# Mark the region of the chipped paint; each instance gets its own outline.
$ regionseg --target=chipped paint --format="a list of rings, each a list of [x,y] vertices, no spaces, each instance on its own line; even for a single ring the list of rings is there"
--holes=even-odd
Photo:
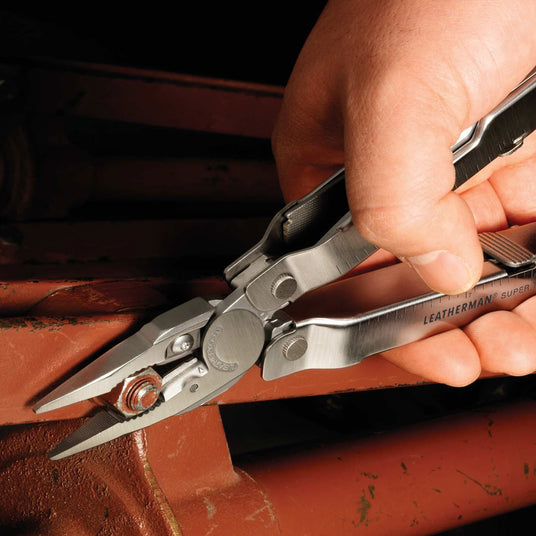
[[[489,484],[483,484],[476,479],[470,476],[458,469],[455,471],[460,474],[470,481],[478,486],[489,495],[494,496],[499,495],[503,495],[502,489],[496,486]]]
[[[164,536],[182,536],[176,525],[172,530],[169,516],[171,511],[165,512],[157,499],[158,485],[141,457],[133,436],[120,438],[113,443],[59,462],[53,462],[45,455],[51,443],[71,432],[80,425],[81,421],[67,421],[39,425],[16,427],[5,431],[0,439],[0,484],[3,489],[10,489],[9,494],[4,494],[0,511],[0,527],[15,527],[21,534],[26,520],[31,520],[32,530],[28,534],[55,534],[59,535],[76,534],[82,536],[98,534],[124,534],[135,535],[158,534]]]
[[[209,496],[204,496],[203,499],[203,503],[204,503],[207,510],[207,519],[210,519],[209,520],[213,518],[217,510],[215,504],[210,500]]]
[[[145,476],[151,488],[158,505],[172,532],[173,536],[183,536],[177,520],[165,495],[161,489],[151,468],[147,460],[145,460],[143,464]]]
[[[5,318],[0,318],[0,330],[13,330],[17,331],[21,329],[27,329],[31,332],[44,330],[49,331],[57,331],[63,329],[66,325],[75,326],[90,326],[94,324],[94,320],[89,317],[85,318],[75,317],[37,317],[25,316],[27,317]]]
[[[251,514],[245,519],[251,520],[255,519],[258,514],[262,512],[267,512],[269,520],[269,524],[265,524],[265,529],[269,528],[269,526],[276,527],[279,534],[281,530],[278,519],[276,515],[275,509],[268,495],[258,484],[251,475],[243,471],[239,470],[240,474],[249,481],[257,486],[258,490],[263,501],[264,505],[254,513],[256,515]]]
[[[362,494],[359,500],[357,509],[356,510],[359,516],[359,520],[357,525],[365,524],[363,525],[368,526],[367,517],[369,513],[371,506],[371,502],[367,499],[365,490],[363,490]]]

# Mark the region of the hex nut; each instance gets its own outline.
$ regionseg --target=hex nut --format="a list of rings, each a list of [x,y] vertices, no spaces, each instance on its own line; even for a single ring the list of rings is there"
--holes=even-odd
[[[107,394],[101,396],[102,399],[125,417],[131,417],[139,414],[149,409],[156,403],[162,387],[162,377],[152,368],[150,367],[138,373],[127,378]]]

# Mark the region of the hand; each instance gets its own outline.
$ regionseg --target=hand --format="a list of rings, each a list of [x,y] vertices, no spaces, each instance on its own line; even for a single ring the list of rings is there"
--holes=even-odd
[[[432,289],[453,294],[467,290],[479,280],[483,258],[476,233],[531,221],[536,217],[536,140],[531,135],[519,151],[488,166],[456,193],[452,192],[454,181],[451,148],[462,130],[494,108],[536,64],[536,4],[529,0],[513,0],[507,3],[476,0],[469,2],[422,0],[391,1],[357,0],[331,0],[305,44],[289,82],[273,138],[273,146],[283,191],[288,199],[299,197],[343,165],[346,169],[348,199],[356,227],[364,237],[411,265]],[[531,299],[510,312],[495,312],[482,316],[462,330],[453,330],[384,354],[387,359],[409,371],[434,381],[463,386],[477,378],[481,370],[518,375],[536,371],[536,299]]]

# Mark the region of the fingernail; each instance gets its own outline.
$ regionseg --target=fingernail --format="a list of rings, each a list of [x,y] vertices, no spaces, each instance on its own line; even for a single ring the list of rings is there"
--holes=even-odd
[[[433,289],[446,294],[456,294],[464,291],[471,287],[472,281],[471,273],[463,259],[445,250],[440,250],[417,256],[403,258],[404,261],[411,265],[424,281]]]

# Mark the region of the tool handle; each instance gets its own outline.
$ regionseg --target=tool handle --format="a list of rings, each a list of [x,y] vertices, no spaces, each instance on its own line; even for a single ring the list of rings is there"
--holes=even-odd
[[[279,309],[294,301],[307,292],[331,282],[355,267],[378,248],[360,236],[352,225],[345,190],[343,168],[302,199],[288,205],[275,216],[263,238],[256,246],[226,269],[226,278],[236,287],[242,286],[249,300],[256,309],[267,312]],[[456,172],[456,188],[498,156],[509,154],[520,147],[525,137],[536,128],[536,74],[531,74],[498,106],[469,129],[453,148],[453,160]]]
[[[273,379],[306,369],[340,368],[353,365],[374,354],[407,344],[467,324],[485,313],[496,310],[510,310],[532,296],[536,295],[536,222],[497,233],[484,233],[486,254],[493,255],[495,251],[505,263],[501,266],[494,257],[486,263],[484,275],[474,289],[455,296],[450,296],[430,291],[413,271],[401,263],[346,280],[327,288],[317,304],[323,316],[299,321],[285,333],[276,338],[266,349],[263,367],[263,379]],[[343,307],[355,306],[355,314],[344,317],[328,316],[330,302],[334,308],[333,315],[341,314]],[[330,298],[329,291],[337,293]]]
[[[536,69],[504,99],[497,107],[464,132],[466,134],[453,146],[453,160],[456,172],[455,188],[460,186],[480,170],[497,157],[509,155],[521,146],[525,137],[536,129]]]

